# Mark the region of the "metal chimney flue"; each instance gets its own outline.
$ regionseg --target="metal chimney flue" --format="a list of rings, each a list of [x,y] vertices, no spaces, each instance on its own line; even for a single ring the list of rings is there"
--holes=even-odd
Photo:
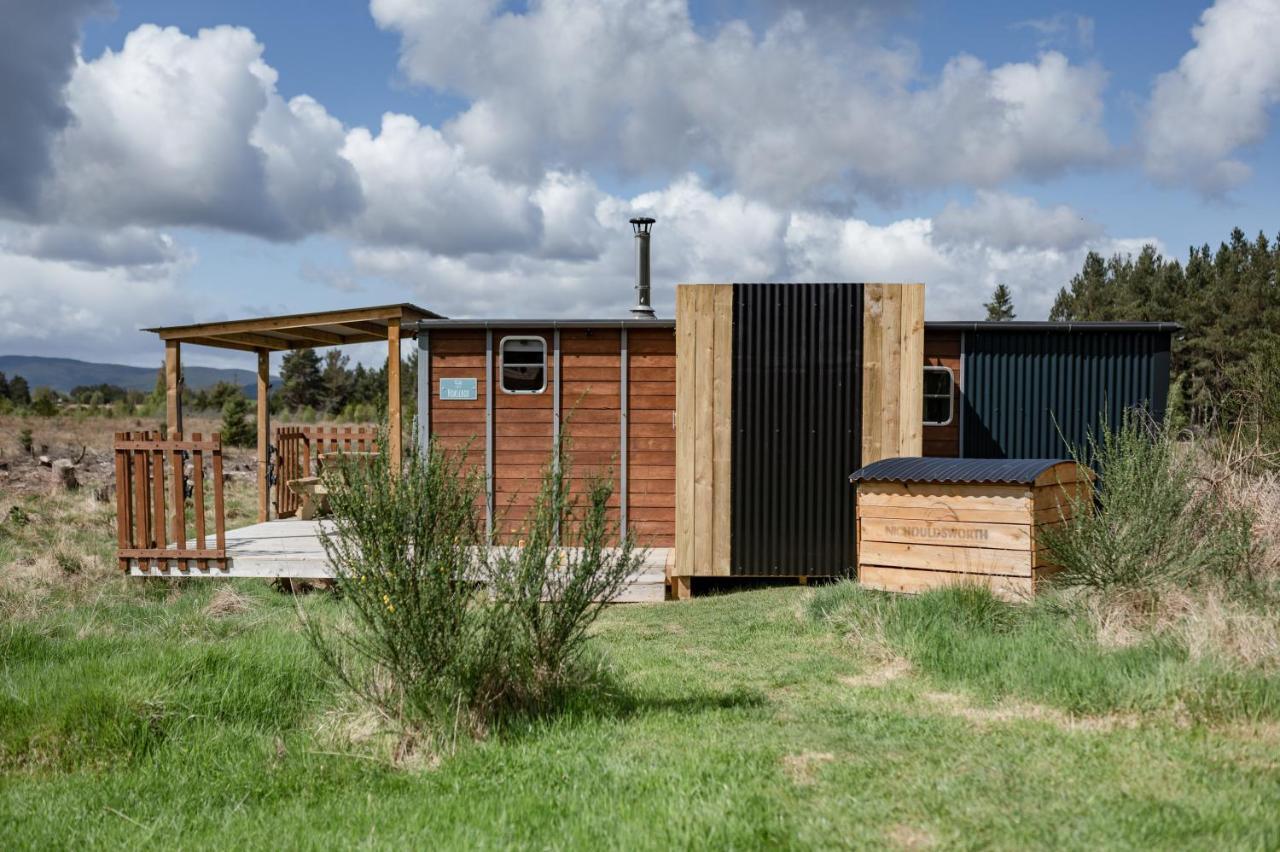
[[[637,259],[636,274],[637,305],[630,310],[633,317],[651,319],[655,317],[651,302],[650,259],[650,232],[655,219],[647,217],[639,217],[630,219],[636,240],[636,255]]]

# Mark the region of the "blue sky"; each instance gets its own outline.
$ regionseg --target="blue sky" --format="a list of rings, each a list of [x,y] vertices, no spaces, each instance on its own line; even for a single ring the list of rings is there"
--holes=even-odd
[[[8,60],[0,60],[0,121],[25,128],[19,142],[0,152],[0,325],[0,350],[151,364],[157,350],[140,325],[408,300],[455,315],[615,315],[631,301],[629,215],[657,214],[654,244],[658,308],[670,307],[675,281],[753,279],[925,280],[930,318],[974,318],[996,282],[1010,283],[1022,318],[1039,319],[1088,251],[1135,252],[1146,240],[1181,258],[1188,245],[1222,240],[1232,227],[1276,235],[1280,148],[1273,127],[1280,90],[1280,0],[1227,0],[1149,4],[1010,2],[970,4],[899,0],[548,0],[487,6],[477,0],[375,0],[371,3],[114,0],[63,0],[19,15]],[[72,346],[55,333],[66,322],[85,330]],[[193,351],[191,362],[235,363],[219,353]]]

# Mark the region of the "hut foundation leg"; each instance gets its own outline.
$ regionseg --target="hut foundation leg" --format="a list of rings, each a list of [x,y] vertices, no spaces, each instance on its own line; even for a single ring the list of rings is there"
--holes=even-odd
[[[691,582],[692,577],[684,576],[674,576],[672,579],[672,588],[673,598],[677,600],[687,600],[692,597]]]

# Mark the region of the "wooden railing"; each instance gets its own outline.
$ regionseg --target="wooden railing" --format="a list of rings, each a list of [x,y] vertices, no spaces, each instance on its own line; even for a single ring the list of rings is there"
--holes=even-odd
[[[166,570],[174,565],[180,570],[226,568],[225,517],[221,444],[218,432],[206,440],[197,432],[185,440],[181,434],[162,440],[157,432],[121,432],[114,435],[118,549],[120,568],[127,573],[133,559],[141,570]],[[206,506],[206,462],[211,466],[212,506]],[[211,508],[214,533],[214,547],[207,547],[207,515]],[[188,495],[194,527],[194,539],[188,540]],[[190,458],[190,494],[187,490],[186,464]]]
[[[277,517],[294,516],[300,505],[300,499],[288,486],[289,481],[318,474],[320,455],[330,452],[373,452],[377,450],[378,427],[368,425],[342,427],[306,426],[286,426],[276,427],[273,445],[275,449],[275,500]]]

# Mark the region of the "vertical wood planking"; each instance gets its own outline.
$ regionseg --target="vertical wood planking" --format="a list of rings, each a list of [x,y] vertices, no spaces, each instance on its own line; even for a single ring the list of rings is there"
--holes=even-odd
[[[920,456],[923,452],[923,378],[924,346],[924,284],[905,284],[900,286],[900,365],[899,432],[897,454],[901,456]]]
[[[713,568],[714,498],[714,423],[715,417],[713,385],[714,373],[714,289],[705,286],[696,288],[694,323],[696,339],[694,374],[696,393],[694,413],[695,443],[693,463],[694,477],[694,557],[693,574],[708,574]]]
[[[154,547],[168,547],[164,489],[164,450],[157,448],[151,452],[151,470],[152,478],[151,485],[153,504],[152,528],[155,541]],[[156,441],[160,438],[157,432]]]
[[[677,326],[676,393],[677,397],[676,524],[676,575],[728,575],[731,570],[730,509],[731,505],[732,361],[733,285],[681,285],[677,291]]]
[[[220,433],[213,433],[213,439],[216,445],[211,452],[212,458],[212,473],[214,488],[214,506],[215,546],[220,551],[224,551],[226,546],[225,539],[225,516],[223,486],[223,474],[222,457],[220,443]]]
[[[166,360],[165,365],[166,387],[166,418],[168,435],[171,439],[176,435],[180,435],[183,429],[182,419],[180,342],[176,340],[165,340]]]
[[[861,464],[866,465],[884,458],[900,456],[919,456],[922,451],[922,411],[924,290],[922,284],[866,284],[864,292],[862,447]]]
[[[694,412],[696,401],[696,393],[694,368],[696,359],[696,286],[682,285],[677,287],[677,299],[676,422],[676,553],[675,574],[688,576],[694,574],[694,486],[693,463],[695,451],[695,435]]]
[[[713,509],[710,519],[713,556],[710,568],[712,574],[728,576],[731,572],[731,482],[732,460],[731,448],[732,432],[733,285],[714,285],[713,290],[714,329],[712,397],[714,410],[712,431],[713,481]]]
[[[203,450],[197,447],[192,453],[193,485],[192,489],[195,533],[195,548],[201,550],[206,549],[206,528],[204,486],[204,459]],[[208,567],[208,561],[202,558],[196,561],[197,568],[202,570]],[[202,433],[196,432],[192,437],[198,446],[202,439]]]
[[[185,548],[186,534],[184,471],[182,451],[174,447],[169,454],[171,480],[170,535],[178,549]],[[171,436],[172,441],[181,441],[183,436],[180,432]],[[188,563],[179,562],[179,568],[190,567]]]
[[[402,446],[401,387],[400,379],[401,363],[400,341],[401,335],[399,320],[390,320],[388,324],[388,370],[387,374],[388,388],[388,455],[392,476],[398,476],[401,470]]]
[[[257,450],[258,522],[266,522],[269,517],[268,469],[269,461],[269,354],[268,350],[260,349],[257,353],[257,374],[256,378],[257,404]]]
[[[868,284],[864,287],[863,356],[863,391],[861,464],[866,465],[881,459],[884,440],[883,398],[884,394],[885,366],[883,362],[884,308],[884,285]]]
[[[130,499],[131,489],[130,478],[129,451],[116,448],[114,456],[116,485],[117,539],[118,549],[125,549],[131,547],[132,529],[133,520],[130,515]],[[128,558],[119,558],[119,567],[124,572],[128,572]],[[115,438],[117,442],[124,440],[127,433],[117,432]]]
[[[135,546],[144,548],[152,546],[148,513],[149,500],[148,457],[144,451],[131,451],[133,466],[133,474],[132,481],[134,505],[134,520],[136,525],[134,542]],[[149,432],[138,433],[145,440],[150,436]]]

